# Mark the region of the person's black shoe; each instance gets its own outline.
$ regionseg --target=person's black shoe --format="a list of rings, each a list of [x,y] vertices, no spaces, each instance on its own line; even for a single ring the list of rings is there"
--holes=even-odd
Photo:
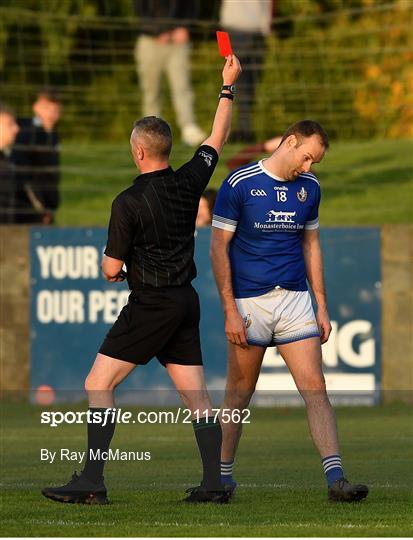
[[[328,500],[336,502],[356,502],[361,500],[367,497],[369,491],[367,486],[362,484],[354,485],[351,484],[344,478],[335,481],[328,489]]]
[[[100,483],[93,483],[82,475],[78,476],[76,472],[72,475],[72,478],[66,485],[58,487],[47,487],[42,490],[42,494],[46,497],[58,502],[69,503],[98,504],[108,504],[107,493],[106,488],[103,482],[103,476]]]
[[[229,502],[231,495],[228,491],[223,490],[219,491],[209,491],[205,490],[202,486],[187,488],[186,493],[190,494],[184,498],[184,502],[191,503],[209,503],[224,504]]]

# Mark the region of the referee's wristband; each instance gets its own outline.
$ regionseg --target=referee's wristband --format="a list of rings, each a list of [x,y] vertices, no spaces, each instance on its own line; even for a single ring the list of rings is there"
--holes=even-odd
[[[225,98],[230,99],[232,102],[234,99],[234,95],[230,93],[225,93],[221,92],[218,97],[220,98],[218,99]]]

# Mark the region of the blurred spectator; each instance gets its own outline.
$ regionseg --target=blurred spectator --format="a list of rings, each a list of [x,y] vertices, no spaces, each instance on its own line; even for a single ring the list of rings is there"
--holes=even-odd
[[[161,116],[161,80],[164,73],[167,75],[171,92],[171,96],[183,142],[191,146],[198,146],[207,136],[196,123],[193,107],[193,94],[190,81],[190,37],[188,28],[182,26],[182,21],[188,23],[197,19],[197,2],[185,0],[134,0],[135,13],[139,18],[141,29],[141,34],[137,40],[135,50],[135,60],[142,93],[142,116]]]
[[[10,159],[11,147],[14,142],[19,130],[18,124],[16,122],[14,114],[9,108],[0,103],[0,224],[9,224],[14,223],[15,215],[14,216],[15,204],[15,190],[14,167]]]
[[[214,188],[210,188],[205,190],[201,196],[199,203],[198,211],[196,219],[196,227],[198,228],[211,226],[212,220],[213,210],[216,198],[217,192]]]
[[[226,161],[226,165],[231,171],[236,169],[251,162],[258,156],[265,153],[272,153],[276,150],[280,143],[282,138],[280,135],[275,137],[267,140],[263,143],[254,144],[244,147],[238,152],[231,157]]]
[[[232,132],[231,137],[232,141],[253,142],[254,138],[252,123],[252,112],[255,96],[255,89],[259,79],[266,50],[266,36],[270,35],[272,18],[276,0],[222,0],[220,14],[220,24],[230,35],[233,50],[240,59],[243,71],[237,83],[238,124],[237,129]]]
[[[16,167],[16,176],[18,188],[17,197],[18,216],[17,223],[34,223],[50,224],[54,222],[54,216],[60,202],[59,187],[60,174],[59,159],[59,136],[55,128],[61,114],[61,102],[55,93],[49,90],[41,90],[33,106],[34,117],[30,119],[19,119],[20,131],[12,155],[12,159]]]

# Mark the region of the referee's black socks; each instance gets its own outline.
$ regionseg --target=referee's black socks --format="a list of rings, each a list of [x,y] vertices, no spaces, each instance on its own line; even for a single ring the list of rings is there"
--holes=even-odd
[[[87,428],[88,440],[88,447],[85,465],[83,471],[83,475],[91,481],[95,483],[100,483],[102,479],[103,471],[107,456],[108,449],[114,433],[116,424],[114,411],[116,410],[112,408],[91,408],[88,409],[92,414]]]
[[[201,456],[203,467],[203,479],[201,483],[202,487],[209,491],[218,491],[222,490],[220,467],[220,458],[222,439],[222,433],[221,426],[218,420],[215,421],[214,416],[192,421],[193,426],[196,439]]]

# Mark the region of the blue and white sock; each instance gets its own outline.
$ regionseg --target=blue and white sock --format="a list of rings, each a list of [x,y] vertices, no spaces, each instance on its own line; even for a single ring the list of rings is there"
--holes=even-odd
[[[344,473],[343,469],[340,455],[332,455],[326,457],[321,460],[322,462],[327,481],[329,487],[335,482],[335,481],[344,477]]]
[[[233,472],[234,459],[230,461],[221,461],[221,480],[222,484],[229,484],[233,482],[232,474]]]

